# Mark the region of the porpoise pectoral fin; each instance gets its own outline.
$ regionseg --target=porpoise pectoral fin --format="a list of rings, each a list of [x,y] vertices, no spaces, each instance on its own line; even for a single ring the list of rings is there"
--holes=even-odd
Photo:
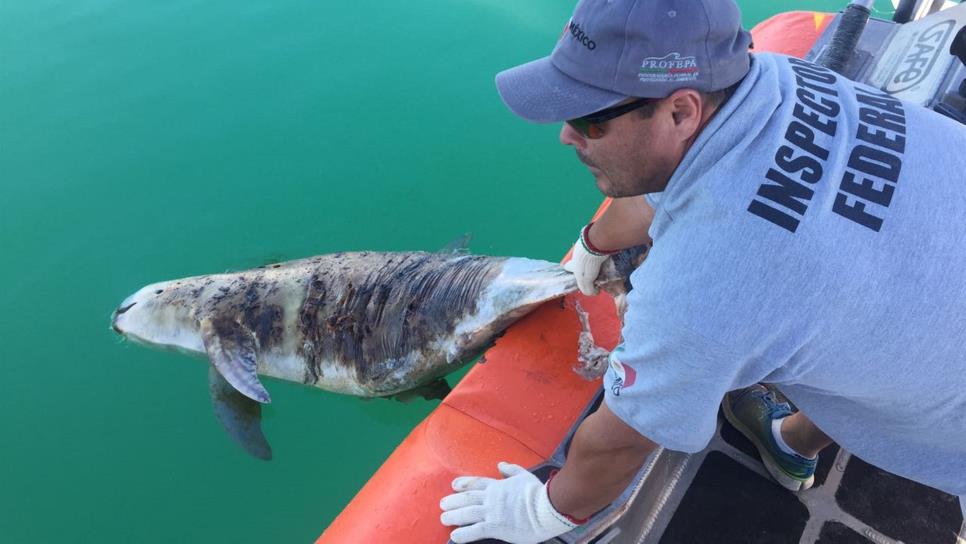
[[[396,400],[405,403],[410,401],[417,397],[421,397],[427,400],[443,400],[452,390],[444,378],[439,379],[415,388],[397,394],[392,397]]]
[[[438,251],[438,253],[447,253],[460,254],[469,252],[469,245],[472,238],[472,233],[465,233],[450,242]]]
[[[259,459],[268,460],[272,459],[272,450],[261,430],[261,404],[238,392],[235,387],[228,383],[214,365],[209,365],[209,389],[212,405],[216,416],[233,440],[241,446],[246,452]]]
[[[207,318],[200,322],[203,343],[210,361],[213,366],[237,391],[250,398],[261,403],[271,403],[270,396],[258,379],[256,356],[256,340],[253,332],[231,319]]]

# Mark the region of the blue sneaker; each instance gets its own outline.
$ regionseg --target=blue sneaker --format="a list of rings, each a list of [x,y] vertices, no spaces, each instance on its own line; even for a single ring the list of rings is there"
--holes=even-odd
[[[789,454],[781,450],[774,439],[771,428],[773,420],[782,418],[794,413],[788,403],[779,402],[774,393],[760,384],[726,394],[722,403],[723,412],[729,422],[755,445],[767,470],[780,485],[792,491],[802,491],[810,488],[814,481],[814,475],[817,459],[809,459],[799,455]]]

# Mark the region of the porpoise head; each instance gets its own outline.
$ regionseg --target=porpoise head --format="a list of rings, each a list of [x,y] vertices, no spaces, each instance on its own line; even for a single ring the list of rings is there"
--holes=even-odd
[[[258,381],[256,360],[257,342],[253,332],[239,323],[236,315],[208,311],[202,307],[203,301],[210,303],[233,294],[220,276],[197,276],[189,278],[151,284],[141,289],[123,301],[115,311],[112,320],[112,328],[124,337],[146,345],[198,354],[206,354],[209,360],[233,387],[257,402],[269,402],[269,395]]]
[[[124,300],[112,314],[112,328],[125,338],[144,344],[194,353],[204,352],[195,305],[191,303],[191,291],[196,287],[185,281],[179,280],[151,284],[139,290]]]
[[[208,275],[148,285],[127,298],[117,307],[112,316],[112,328],[123,337],[143,344],[192,353],[208,354],[209,362],[209,389],[215,413],[231,437],[256,458],[267,460],[272,456],[271,449],[260,428],[261,413],[260,404],[270,402],[270,396],[259,381],[256,372],[255,338],[250,331],[242,330],[235,321],[202,315],[199,302],[201,293],[208,287],[218,288],[218,282]]]

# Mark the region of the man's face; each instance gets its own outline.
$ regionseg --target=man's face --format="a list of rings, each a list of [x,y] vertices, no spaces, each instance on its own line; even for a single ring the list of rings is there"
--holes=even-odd
[[[586,138],[565,122],[560,135],[561,144],[574,146],[579,160],[588,166],[601,192],[609,197],[626,197],[662,191],[686,152],[688,144],[679,140],[669,103],[666,99],[658,102],[653,115],[643,119],[637,110],[605,122],[603,136],[596,139]]]

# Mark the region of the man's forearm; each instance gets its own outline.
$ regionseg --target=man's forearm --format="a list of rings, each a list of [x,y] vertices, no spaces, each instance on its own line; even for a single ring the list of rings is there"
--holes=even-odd
[[[644,462],[647,455],[658,446],[622,423],[602,404],[602,409],[588,417],[578,428],[570,447],[566,464],[554,478],[550,487],[550,499],[555,508],[560,512],[579,519],[588,517],[610,504],[629,484]],[[626,433],[623,437],[617,433]]]
[[[613,199],[606,211],[595,222],[589,233],[591,244],[595,247],[605,250],[613,251],[631,247],[644,243],[651,243],[648,231],[654,216],[654,210],[647,202],[643,196],[630,197]]]

